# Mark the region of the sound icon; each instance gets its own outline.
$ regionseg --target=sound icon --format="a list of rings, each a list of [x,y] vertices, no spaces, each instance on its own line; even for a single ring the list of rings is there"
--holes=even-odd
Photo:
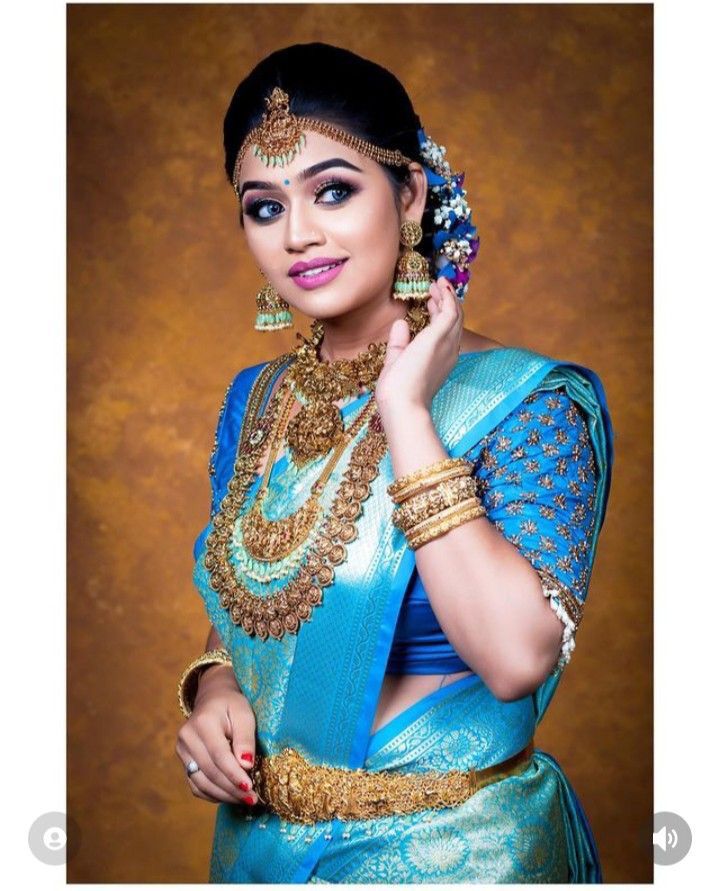
[[[667,847],[675,848],[678,843],[678,835],[676,829],[668,829],[665,825],[658,831],[653,833],[653,845],[659,845],[663,851],[667,850]]]
[[[692,839],[692,834],[689,826],[685,820],[677,814],[672,812],[661,812],[654,814],[653,829],[653,850],[655,863],[661,865],[672,865],[683,859],[690,850]]]

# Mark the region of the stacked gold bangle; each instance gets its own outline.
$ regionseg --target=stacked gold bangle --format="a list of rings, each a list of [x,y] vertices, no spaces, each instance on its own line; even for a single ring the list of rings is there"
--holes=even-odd
[[[393,512],[392,522],[405,533],[410,547],[414,550],[423,544],[472,519],[483,516],[486,512],[477,495],[477,484],[472,474],[474,465],[463,458],[448,458],[437,462],[394,481],[386,490],[396,504],[401,505]]]
[[[223,646],[206,652],[189,664],[182,675],[178,687],[178,700],[180,708],[185,718],[189,718],[192,713],[200,674],[204,668],[217,664],[232,664],[231,656]]]

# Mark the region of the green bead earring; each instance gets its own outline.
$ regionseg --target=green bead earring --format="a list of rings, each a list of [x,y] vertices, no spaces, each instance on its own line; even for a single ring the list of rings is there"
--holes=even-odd
[[[266,283],[256,295],[257,313],[254,328],[259,331],[270,331],[293,327],[293,317],[289,305],[278,293],[270,283]]]

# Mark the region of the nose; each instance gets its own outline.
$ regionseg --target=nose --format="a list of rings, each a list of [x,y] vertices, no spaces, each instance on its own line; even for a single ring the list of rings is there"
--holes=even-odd
[[[310,208],[302,206],[301,202],[297,202],[286,212],[285,225],[285,248],[289,253],[304,252],[308,246],[324,243],[324,237],[317,226]]]

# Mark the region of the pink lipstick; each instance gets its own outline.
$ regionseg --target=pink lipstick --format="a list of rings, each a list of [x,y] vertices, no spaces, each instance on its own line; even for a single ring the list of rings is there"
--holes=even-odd
[[[314,289],[330,282],[339,275],[347,259],[319,258],[307,263],[300,262],[291,267],[289,274],[293,281],[300,287],[306,290]]]

